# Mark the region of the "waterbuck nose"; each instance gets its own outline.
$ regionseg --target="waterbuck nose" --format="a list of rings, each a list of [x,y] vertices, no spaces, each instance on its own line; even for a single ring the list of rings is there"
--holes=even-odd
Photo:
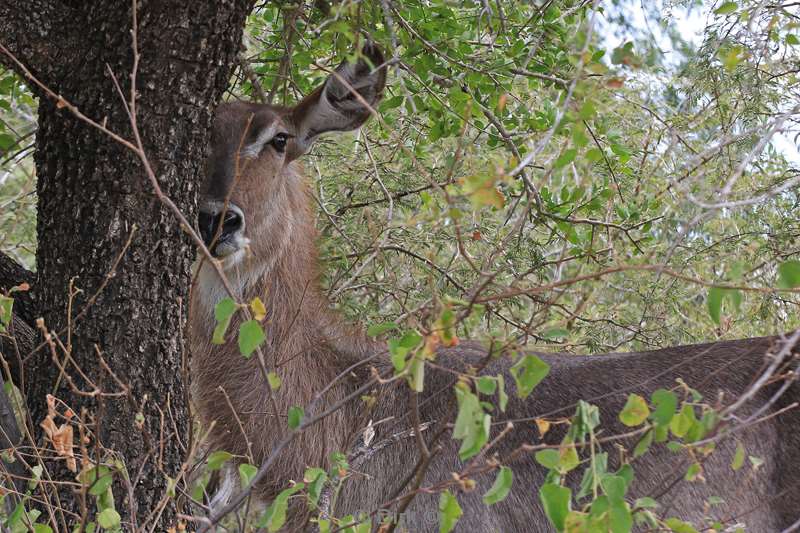
[[[230,203],[226,206],[221,204],[211,203],[200,208],[198,219],[198,224],[201,236],[205,244],[210,247],[214,241],[217,244],[224,242],[230,237],[243,229],[244,225],[244,220],[242,211],[236,206]]]

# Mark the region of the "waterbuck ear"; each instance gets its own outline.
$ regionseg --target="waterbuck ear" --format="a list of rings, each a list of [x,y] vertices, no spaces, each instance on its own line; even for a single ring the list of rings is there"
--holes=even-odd
[[[354,63],[343,62],[330,75],[322,86],[309,95],[290,111],[288,119],[294,130],[295,139],[289,156],[293,159],[308,151],[316,138],[323,133],[333,131],[349,131],[360,127],[370,116],[381,98],[386,79],[386,70],[382,53],[374,43],[367,41],[364,45],[359,59]]]

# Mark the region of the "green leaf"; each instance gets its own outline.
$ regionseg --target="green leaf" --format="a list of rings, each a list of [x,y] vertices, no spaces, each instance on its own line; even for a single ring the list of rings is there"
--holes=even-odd
[[[561,168],[572,162],[575,158],[577,154],[577,149],[568,149],[557,158],[554,164],[554,168],[557,169]]]
[[[800,261],[796,260],[790,260],[792,261],[787,261],[778,266],[778,288],[788,289],[800,287]]]
[[[645,433],[644,437],[637,443],[634,449],[633,456],[634,458],[638,458],[646,453],[650,447],[653,441],[654,434],[654,430],[651,429]]]
[[[371,337],[375,337],[380,335],[386,332],[392,330],[400,328],[395,322],[386,322],[379,324],[374,324],[368,327],[367,331],[367,335]]]
[[[249,320],[241,324],[239,331],[238,343],[240,352],[245,358],[249,358],[253,353],[266,339],[265,335],[261,326],[256,320]]]
[[[552,340],[567,337],[569,336],[569,331],[564,328],[559,328],[557,327],[548,329],[542,332],[540,336],[545,339]]]
[[[282,382],[281,378],[274,372],[269,372],[267,376],[269,385],[272,390],[277,390],[281,387]]]
[[[564,474],[574,469],[580,464],[580,460],[578,456],[576,447],[572,444],[574,443],[568,435],[563,441],[558,451],[559,457],[558,469],[560,473]]]
[[[317,506],[322,490],[328,478],[327,473],[323,468],[313,467],[307,469],[303,477],[304,482],[307,484],[308,490],[308,498],[313,506]]]
[[[787,45],[791,45],[793,46],[800,45],[800,39],[797,35],[793,34],[789,33],[791,34],[787,34],[785,40]]]
[[[455,390],[459,409],[453,429],[453,439],[463,440],[459,452],[459,456],[463,461],[477,454],[488,440],[491,418],[488,414],[484,413],[483,408],[477,396],[472,392],[456,386]]]
[[[462,515],[463,512],[456,498],[447,490],[441,493],[439,501],[439,533],[448,533],[453,530],[456,524]]]
[[[695,462],[690,464],[684,477],[684,480],[689,481],[694,481],[698,476],[701,472],[701,467],[699,463]]]
[[[709,291],[707,301],[708,312],[713,321],[719,326],[721,319],[720,320],[722,302],[724,294],[724,290],[717,287],[712,287]]]
[[[288,425],[290,429],[297,429],[300,425],[302,421],[304,415],[304,411],[302,407],[293,406],[288,409]]]
[[[99,525],[105,529],[113,529],[119,527],[121,522],[121,518],[119,514],[115,509],[111,508],[106,508],[97,515],[97,521]]]
[[[221,468],[225,462],[226,462],[234,456],[229,452],[220,450],[211,453],[207,460],[207,469],[210,471],[215,471]]]
[[[546,377],[551,367],[536,355],[529,354],[522,357],[510,370],[512,375],[515,380],[517,388],[517,395],[521,398],[526,398],[542,380]]]
[[[45,524],[37,523],[33,525],[34,533],[53,533],[53,531],[51,527]]]
[[[480,393],[487,395],[492,395],[495,393],[497,385],[497,381],[494,377],[488,376],[480,376],[476,381],[477,388]]]
[[[557,468],[559,464],[560,456],[559,452],[554,449],[545,449],[543,450],[537,451],[534,457],[537,462],[546,468],[553,470]]]
[[[490,489],[483,495],[483,501],[485,505],[491,505],[503,501],[506,497],[512,485],[513,479],[513,472],[509,467],[503,466],[498,473],[494,483]]]
[[[505,389],[504,377],[501,373],[497,376],[498,384],[498,391],[499,389],[498,398],[498,404],[501,412],[505,412],[506,407],[508,402],[508,396]]]
[[[664,522],[670,529],[672,531],[676,533],[698,533],[698,531],[690,524],[682,521],[676,518],[669,518]]]
[[[566,517],[570,511],[571,492],[569,488],[549,483],[542,486],[539,491],[539,495],[546,515],[550,521],[559,532],[564,531]]]
[[[237,308],[237,304],[230,298],[224,298],[215,305],[215,318],[217,323],[212,336],[212,344],[223,344],[225,341],[224,336],[227,330],[233,315]]]
[[[284,490],[277,495],[257,524],[258,528],[266,528],[271,533],[278,531],[286,523],[286,514],[288,506],[288,500],[293,495],[304,488],[304,483],[299,483],[291,487]]]
[[[4,295],[0,295],[0,331],[4,331],[8,326],[11,322],[12,316],[13,300],[14,299]]]
[[[241,463],[238,468],[242,488],[243,488],[250,484],[250,483],[256,474],[258,470],[256,466],[246,463]]]
[[[624,499],[618,500],[610,500],[609,507],[609,515],[610,529],[611,533],[630,533],[632,528],[633,522],[630,509]]]
[[[675,394],[671,391],[663,389],[658,389],[651,395],[651,401],[655,408],[651,416],[654,422],[658,426],[665,426],[669,424],[676,411],[678,400]]]
[[[731,468],[735,471],[738,471],[743,466],[746,454],[746,451],[743,445],[740,441],[737,441],[737,447],[731,464]]]
[[[650,497],[643,497],[636,500],[634,504],[634,508],[657,508],[659,505],[656,500]]]
[[[630,394],[624,407],[619,416],[620,421],[628,427],[633,427],[639,425],[645,421],[650,414],[649,408],[644,398],[636,394]]]
[[[608,497],[610,501],[614,501],[623,500],[627,489],[627,485],[626,481],[623,477],[616,475],[605,475],[600,481],[603,491]]]
[[[102,476],[93,484],[89,490],[89,494],[93,496],[99,496],[105,493],[110,486],[111,486],[113,482],[113,475],[109,473]]]
[[[670,429],[674,435],[680,438],[685,436],[697,422],[693,407],[689,404],[685,404],[678,415],[673,418],[670,425]]]
[[[737,11],[738,7],[737,3],[733,1],[728,1],[721,4],[714,12],[719,15],[725,15],[730,14]]]

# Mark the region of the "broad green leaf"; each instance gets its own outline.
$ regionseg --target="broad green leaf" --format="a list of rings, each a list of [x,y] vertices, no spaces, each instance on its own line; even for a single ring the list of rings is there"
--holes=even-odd
[[[489,415],[484,413],[483,408],[477,396],[470,391],[459,387],[455,388],[458,406],[458,411],[453,431],[453,439],[463,440],[459,452],[460,459],[464,460],[478,453],[488,439],[490,420]]]
[[[281,387],[282,382],[281,378],[274,372],[269,372],[267,376],[269,385],[272,390],[277,390]]]
[[[670,425],[670,429],[675,436],[679,437],[684,437],[697,422],[693,407],[686,403],[682,408],[679,414],[674,417],[673,418]]]
[[[643,497],[636,500],[634,504],[634,508],[657,508],[659,505],[656,500],[650,497]]]
[[[490,376],[480,376],[476,381],[477,388],[480,393],[487,395],[494,395],[497,385],[497,380]]]
[[[611,533],[630,533],[633,525],[633,521],[629,506],[624,499],[616,500],[609,499],[609,520]]]
[[[576,448],[568,435],[564,440],[558,451],[559,455],[559,459],[558,468],[560,473],[564,474],[574,469],[581,463]]]
[[[619,416],[620,421],[625,425],[629,427],[633,427],[642,424],[650,414],[650,411],[646,401],[640,396],[636,394],[630,394],[624,407]]]
[[[623,500],[627,489],[627,483],[621,476],[613,475],[605,475],[600,481],[603,491],[608,497],[610,501]]]
[[[222,450],[218,450],[210,454],[207,460],[207,470],[214,471],[220,469],[224,463],[231,459],[233,456],[232,454],[226,451]]]
[[[549,365],[537,356],[530,354],[526,354],[510,369],[512,375],[515,380],[517,388],[517,395],[521,398],[526,398],[534,389],[547,375],[550,369]]]
[[[557,169],[561,168],[572,162],[575,158],[577,154],[577,149],[568,149],[559,156],[554,163],[554,168]]]
[[[271,533],[278,531],[285,524],[289,498],[296,493],[304,488],[304,483],[299,483],[291,487],[280,492],[275,498],[257,524],[258,528],[266,528]]]
[[[726,1],[721,4],[714,12],[719,15],[725,15],[733,13],[737,11],[738,7],[737,2],[731,1]]]
[[[547,483],[540,488],[539,494],[546,516],[559,532],[564,531],[566,517],[570,511],[571,493],[569,488],[558,485]]]
[[[463,512],[456,498],[447,490],[441,493],[439,501],[439,533],[448,533],[453,530],[456,524],[462,515]]]
[[[229,298],[224,298],[215,305],[215,318],[217,323],[212,336],[212,344],[222,344],[225,342],[224,337],[230,323],[232,317],[237,308],[236,302]]]
[[[241,463],[238,468],[242,488],[246,487],[252,480],[257,473],[258,469],[256,466],[246,463]]]
[[[544,449],[536,452],[534,457],[537,462],[546,468],[551,469],[555,469],[559,466],[560,455],[558,451],[554,449]]]
[[[261,326],[257,320],[249,320],[241,324],[239,331],[238,343],[240,352],[245,358],[249,358],[253,353],[266,339],[265,335]]]
[[[104,493],[111,486],[113,482],[113,475],[109,473],[102,476],[93,484],[89,490],[89,494],[93,496],[99,496]]]
[[[484,504],[491,505],[503,501],[506,497],[511,488],[513,480],[513,471],[508,467],[502,466],[491,488],[484,494],[483,499]]]
[[[37,523],[33,525],[34,533],[53,533],[53,531],[51,527],[45,524]]]
[[[719,325],[721,321],[721,309],[724,293],[724,289],[716,287],[712,287],[709,291],[707,299],[707,304],[709,315],[715,323]]]
[[[698,533],[698,531],[690,524],[679,519],[675,518],[669,518],[665,521],[665,525],[670,528],[670,530],[676,533]]]
[[[304,411],[302,407],[296,406],[291,406],[288,411],[288,425],[290,429],[297,429],[300,425],[302,421],[304,415]]]
[[[367,330],[367,335],[371,337],[375,337],[380,335],[386,332],[392,330],[400,328],[395,322],[384,322],[386,323],[376,324],[370,325]]]
[[[106,508],[97,515],[97,521],[99,525],[105,529],[115,529],[120,525],[121,521],[121,517],[115,509],[111,508]]]
[[[328,478],[327,472],[324,469],[316,467],[312,467],[307,469],[302,479],[308,488],[308,499],[315,508],[318,503],[322,490]]]
[[[669,424],[676,411],[678,401],[676,395],[671,391],[663,389],[658,389],[651,395],[651,401],[655,408],[651,416],[654,422],[658,426],[665,426]]]
[[[800,287],[800,261],[796,260],[791,260],[785,262],[778,266],[778,287],[781,288],[787,289]]]
[[[590,533],[588,516],[586,513],[582,513],[575,511],[570,511],[565,520],[565,533]]]

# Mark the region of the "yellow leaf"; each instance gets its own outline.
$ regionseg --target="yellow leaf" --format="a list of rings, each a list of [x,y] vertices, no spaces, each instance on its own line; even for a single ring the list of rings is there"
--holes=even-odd
[[[254,315],[254,319],[260,322],[266,317],[266,310],[265,306],[263,302],[259,297],[254,297],[250,304],[251,309]]]
[[[540,434],[542,437],[549,431],[551,424],[548,420],[536,418],[535,421]]]

